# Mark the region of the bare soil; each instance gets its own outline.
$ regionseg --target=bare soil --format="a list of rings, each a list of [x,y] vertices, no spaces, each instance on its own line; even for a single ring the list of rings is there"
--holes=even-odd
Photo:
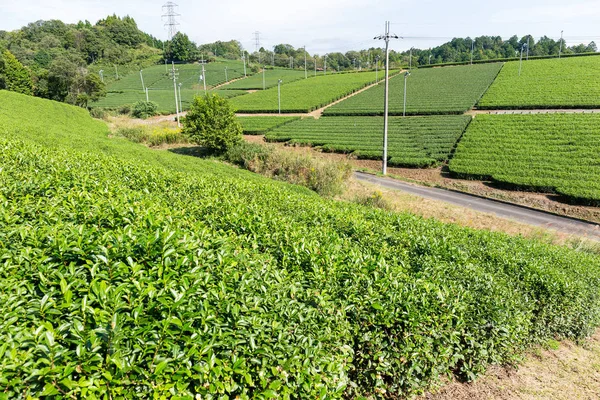
[[[600,399],[600,331],[599,331],[581,346],[567,341],[560,343],[558,347],[554,349],[538,348],[528,354],[525,360],[518,368],[508,367],[491,367],[485,375],[472,383],[450,382],[435,393],[429,393],[418,400],[552,400],[595,400]]]

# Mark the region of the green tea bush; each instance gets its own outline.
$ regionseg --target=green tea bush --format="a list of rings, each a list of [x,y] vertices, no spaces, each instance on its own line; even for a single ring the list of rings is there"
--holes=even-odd
[[[183,133],[189,136],[191,140],[205,147],[210,150],[218,152],[224,152],[242,140],[242,127],[236,119],[235,114],[226,99],[214,94],[210,94],[202,97],[196,96],[187,114],[183,119]]]
[[[158,104],[154,102],[150,101],[137,101],[133,106],[131,112],[134,117],[139,118],[145,119],[152,116],[157,115],[158,108]]]
[[[127,141],[108,138],[105,124],[91,119],[85,110],[0,90],[0,354],[0,398],[172,398],[177,399],[358,398],[402,398],[421,392],[448,373],[472,380],[491,363],[514,362],[528,345],[566,338],[584,340],[600,323],[600,257],[497,233],[477,231],[421,218],[322,198],[313,193],[215,162],[150,150]]]

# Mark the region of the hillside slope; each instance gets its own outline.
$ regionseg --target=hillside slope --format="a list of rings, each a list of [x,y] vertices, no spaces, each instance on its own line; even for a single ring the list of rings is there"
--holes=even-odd
[[[125,397],[214,398],[328,398],[415,393],[435,382],[440,374],[453,373],[471,380],[490,363],[511,362],[528,345],[552,338],[585,338],[600,322],[600,260],[596,257],[499,234],[479,232],[403,214],[397,214],[323,199],[305,190],[260,178],[219,164],[152,151],[128,142],[108,138],[106,128],[72,107],[0,91],[0,350],[0,398],[57,396],[82,398]]]

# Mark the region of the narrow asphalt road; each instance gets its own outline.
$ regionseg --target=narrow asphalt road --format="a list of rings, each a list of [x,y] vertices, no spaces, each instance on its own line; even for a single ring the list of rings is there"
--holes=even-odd
[[[398,190],[418,196],[430,199],[441,201],[468,208],[477,211],[492,214],[526,224],[554,230],[570,234],[574,234],[586,237],[590,239],[600,241],[600,225],[581,221],[519,206],[484,198],[437,188],[424,187],[374,175],[355,171],[354,177],[359,180],[391,189]]]

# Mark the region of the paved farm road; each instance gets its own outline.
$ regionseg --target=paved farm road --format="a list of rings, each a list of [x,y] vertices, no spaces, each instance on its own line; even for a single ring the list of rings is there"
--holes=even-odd
[[[501,217],[517,221],[525,224],[537,226],[570,234],[574,234],[600,241],[600,225],[559,216],[541,211],[488,199],[438,188],[432,188],[415,185],[392,179],[359,172],[354,173],[356,179],[374,184],[390,189],[398,190],[418,196],[430,199],[442,201],[486,213],[494,214]]]

